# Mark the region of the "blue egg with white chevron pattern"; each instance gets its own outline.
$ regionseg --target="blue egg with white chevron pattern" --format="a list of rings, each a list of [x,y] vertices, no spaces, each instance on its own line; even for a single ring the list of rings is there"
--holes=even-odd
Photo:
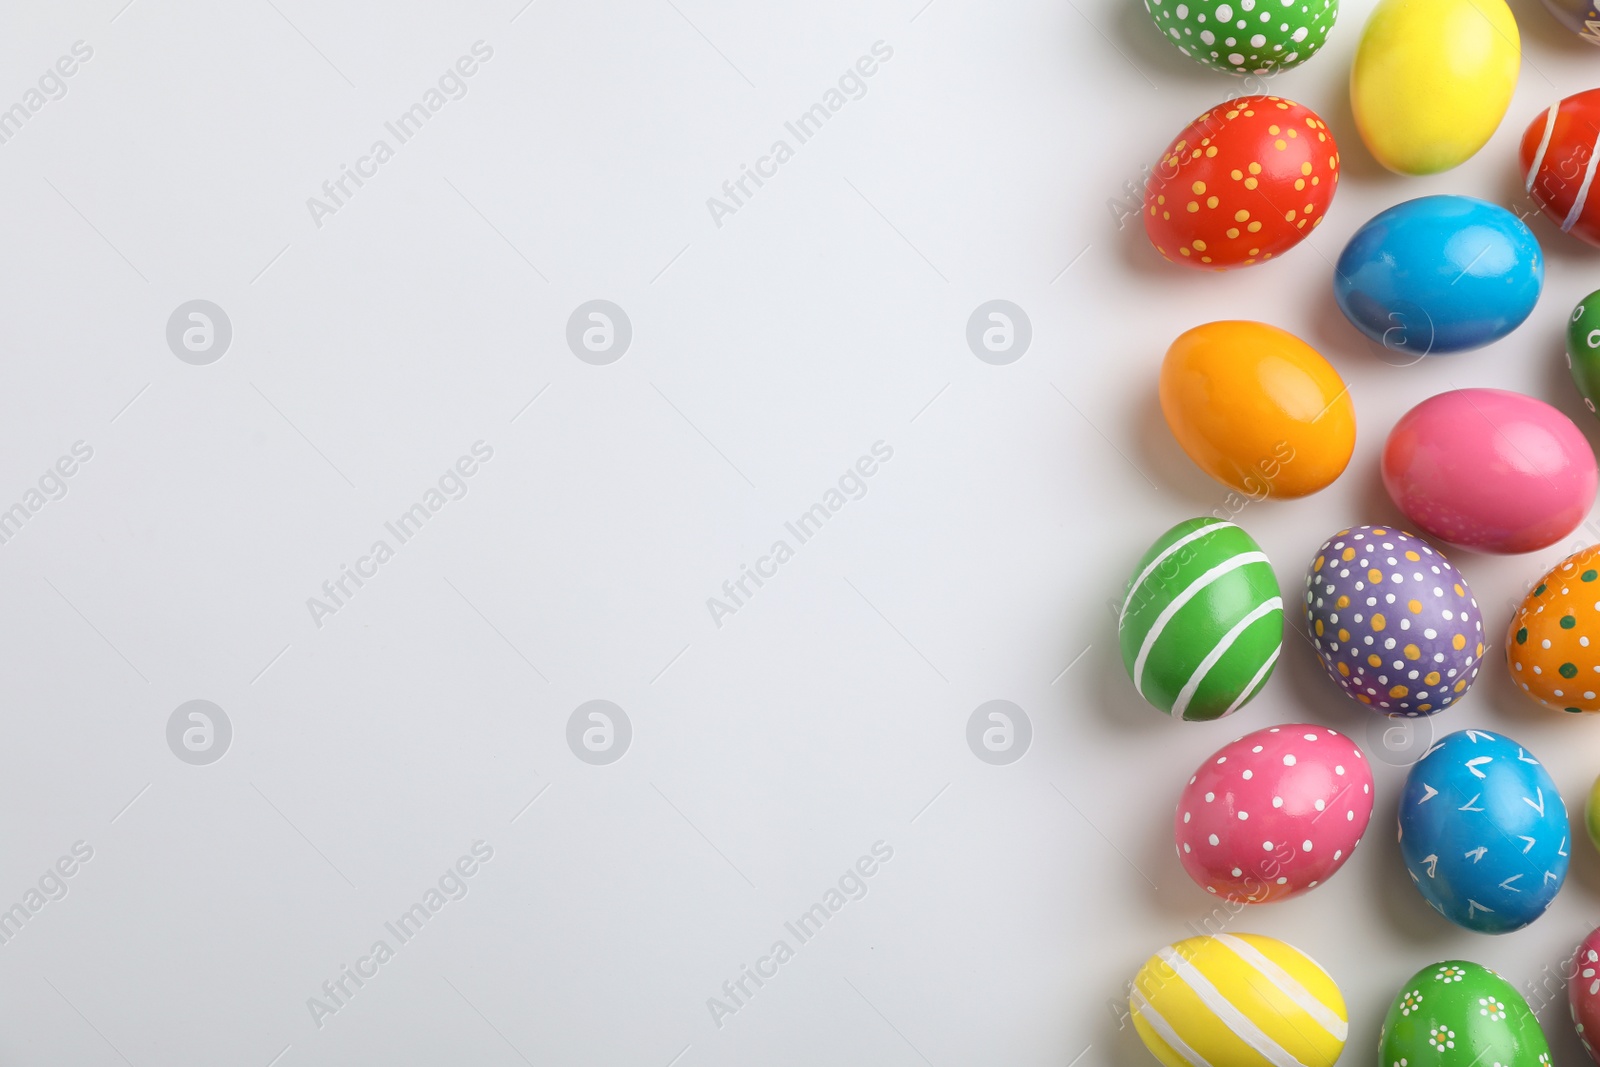
[[[1460,926],[1483,933],[1506,933],[1527,926],[1545,912],[1561,888],[1567,872],[1570,850],[1568,812],[1548,771],[1526,749],[1508,737],[1483,730],[1463,730],[1448,735],[1432,746],[1408,773],[1399,808],[1400,847],[1407,870],[1420,893],[1439,913]]]

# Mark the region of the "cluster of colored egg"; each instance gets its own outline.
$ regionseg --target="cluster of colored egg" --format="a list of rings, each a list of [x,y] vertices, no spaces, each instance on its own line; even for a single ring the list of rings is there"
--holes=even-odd
[[[1434,716],[1462,699],[1479,676],[1490,640],[1467,579],[1437,545],[1513,555],[1547,548],[1574,533],[1594,502],[1600,473],[1584,434],[1558,410],[1530,395],[1463,387],[1421,401],[1392,427],[1381,456],[1382,483],[1416,534],[1385,525],[1341,529],[1311,555],[1298,617],[1332,684],[1354,701],[1386,716]],[[1373,809],[1373,774],[1359,746],[1333,729],[1303,724],[1261,728],[1211,753],[1182,788],[1173,821],[1176,856],[1197,887],[1237,905],[1263,904],[1308,892],[1336,874],[1362,840]],[[1192,327],[1170,344],[1159,375],[1160,407],[1179,446],[1209,476],[1252,499],[1293,499],[1320,491],[1342,475],[1355,449],[1356,411],[1338,370],[1300,338],[1266,323],[1227,320]],[[1441,917],[1491,935],[1521,929],[1546,912],[1568,869],[1567,809],[1551,776],[1526,748],[1499,733],[1473,729],[1447,734],[1409,768],[1399,806],[1399,848],[1414,888]],[[1397,204],[1360,226],[1337,259],[1333,298],[1349,323],[1393,359],[1415,360],[1480,347],[1505,337],[1533,314],[1545,277],[1537,238],[1511,211],[1468,196],[1432,195]],[[1142,215],[1150,244],[1174,265],[1217,271],[1262,264],[1288,253],[1325,219],[1341,177],[1334,132],[1311,108],[1273,95],[1230,96],[1178,133],[1148,180]],[[1148,703],[1182,720],[1213,720],[1236,712],[1266,686],[1282,651],[1285,606],[1270,560],[1241,526],[1206,516],[1181,523],[1160,536],[1135,566],[1119,615],[1119,644],[1133,686]],[[1517,23],[1503,0],[1379,0],[1361,34],[1349,87],[1359,139],[1381,165],[1401,175],[1432,175],[1459,165],[1488,143],[1511,103],[1522,57]],[[1348,1036],[1345,1003],[1336,982],[1303,952],[1270,937],[1220,933],[1181,940],[1152,955],[1131,983],[1130,1012],[1141,1039],[1165,1067],[1331,1067]],[[1550,1054],[1536,1017],[1509,982],[1476,963],[1448,959],[1421,969],[1399,991],[1382,1026],[1380,1063],[1549,1067]],[[1568,712],[1600,712],[1600,609],[1600,544],[1565,558],[1531,589],[1504,632],[1504,663],[1517,686],[1544,706]],[[1272,74],[1304,63],[1321,49],[1338,18],[1338,0],[1144,0],[1154,25],[1183,55],[1226,74]],[[1519,149],[1525,191],[1563,232],[1600,247],[1600,196],[1591,200],[1600,116],[1600,88],[1569,97],[1531,119]],[[1591,413],[1600,399],[1600,291],[1574,309],[1566,337],[1571,376]],[[1600,929],[1578,947],[1568,994],[1583,1046],[1600,1062]],[[1600,45],[1600,0],[1543,0],[1558,21]],[[1586,812],[1590,837],[1600,849],[1600,780]]]

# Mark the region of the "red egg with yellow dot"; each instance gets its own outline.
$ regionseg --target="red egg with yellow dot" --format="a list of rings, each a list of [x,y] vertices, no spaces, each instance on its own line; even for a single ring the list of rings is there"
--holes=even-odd
[[[1220,103],[1186,127],[1163,154],[1147,184],[1144,206],[1145,231],[1156,250],[1172,262],[1200,269],[1223,270],[1269,261],[1294,247],[1322,222],[1337,186],[1340,156],[1332,133],[1318,115],[1306,106],[1274,96],[1256,95]]]

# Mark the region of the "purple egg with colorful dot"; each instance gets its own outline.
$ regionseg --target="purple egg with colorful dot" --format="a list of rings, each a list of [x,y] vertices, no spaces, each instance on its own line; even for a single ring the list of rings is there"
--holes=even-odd
[[[1455,703],[1476,680],[1484,650],[1481,614],[1465,578],[1438,550],[1416,536],[1388,527],[1361,526],[1336,533],[1318,550],[1306,578],[1305,613],[1311,639],[1331,679],[1351,698],[1389,715],[1416,716],[1433,714]]]

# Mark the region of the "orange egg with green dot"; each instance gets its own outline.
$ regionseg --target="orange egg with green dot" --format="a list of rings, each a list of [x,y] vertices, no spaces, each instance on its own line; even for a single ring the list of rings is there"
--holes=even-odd
[[[1600,712],[1600,544],[1569,556],[1545,574],[1524,599],[1510,621],[1506,645],[1506,658],[1513,682],[1528,695],[1551,709],[1572,713]]]

